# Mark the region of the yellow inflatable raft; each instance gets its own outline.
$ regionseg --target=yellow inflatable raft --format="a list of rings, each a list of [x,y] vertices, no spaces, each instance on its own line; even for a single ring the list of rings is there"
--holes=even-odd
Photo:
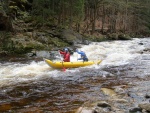
[[[89,66],[95,64],[99,65],[101,62],[101,60],[97,61],[91,61],[85,62],[81,61],[73,62],[66,62],[58,61],[54,62],[48,59],[44,59],[45,62],[51,67],[56,69],[69,68],[76,68],[80,67]]]

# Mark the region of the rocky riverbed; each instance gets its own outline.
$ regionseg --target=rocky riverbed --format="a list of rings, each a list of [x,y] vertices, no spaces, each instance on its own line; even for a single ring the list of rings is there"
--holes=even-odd
[[[104,70],[110,73],[107,75],[115,75],[115,77],[110,77],[110,79],[106,78],[105,83],[101,85],[100,89],[103,93],[102,99],[97,101],[89,101],[83,104],[76,112],[77,113],[149,113],[150,111],[150,53],[149,44],[147,44],[145,49],[143,49],[139,51],[136,52],[142,54],[131,61],[132,62],[128,65],[111,67],[106,67],[102,70]],[[138,43],[142,45],[145,43]]]
[[[104,84],[107,86],[102,86],[102,88],[100,89],[103,93],[104,97],[102,100],[94,101],[89,101],[83,104],[83,106],[79,108],[76,112],[77,113],[149,113],[150,111],[150,77],[145,77],[147,78],[124,78],[124,80],[117,80],[113,79],[114,82],[112,82],[108,85],[109,84]],[[127,82],[128,80],[128,84]]]

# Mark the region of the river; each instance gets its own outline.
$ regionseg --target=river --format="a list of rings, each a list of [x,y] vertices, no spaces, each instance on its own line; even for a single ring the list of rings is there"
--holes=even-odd
[[[124,41],[115,41],[97,42],[93,42],[89,45],[82,45],[82,50],[85,51],[90,61],[91,60],[96,60],[101,59],[104,61],[99,65],[94,65],[86,67],[79,68],[73,69],[67,69],[65,72],[61,70],[56,70],[49,67],[43,60],[37,61],[36,60],[30,61],[20,62],[22,61],[14,62],[6,61],[0,63],[0,112],[13,112],[24,113],[31,112],[48,113],[68,113],[73,112],[83,104],[87,101],[101,100],[103,97],[102,93],[100,89],[102,85],[106,82],[112,82],[107,78],[114,77],[123,77],[121,76],[130,77],[138,77],[142,78],[150,76],[150,38],[133,38],[135,39]],[[77,61],[78,55],[79,54],[75,53],[71,57],[71,61]]]

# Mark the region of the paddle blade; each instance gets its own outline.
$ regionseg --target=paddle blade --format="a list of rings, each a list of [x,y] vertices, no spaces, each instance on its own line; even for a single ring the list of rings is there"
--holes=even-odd
[[[66,70],[66,68],[64,68],[61,70],[65,72]]]
[[[97,66],[98,65],[103,61],[101,60],[97,62]]]

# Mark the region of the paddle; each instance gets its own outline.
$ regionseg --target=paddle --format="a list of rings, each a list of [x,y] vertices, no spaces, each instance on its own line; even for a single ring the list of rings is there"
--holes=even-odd
[[[63,62],[64,62],[62,57],[59,51],[58,50],[60,57],[60,58],[62,62],[63,69],[61,70],[65,72],[66,70],[66,68],[64,66]]]
[[[63,69],[61,70],[65,72],[66,71],[66,67],[65,69],[64,65],[62,60]]]
[[[97,62],[97,66],[98,65],[103,61],[101,60]]]

